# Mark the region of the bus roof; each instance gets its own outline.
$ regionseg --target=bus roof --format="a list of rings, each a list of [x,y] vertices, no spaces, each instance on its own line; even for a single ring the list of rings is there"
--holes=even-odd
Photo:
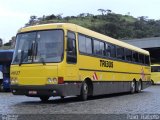
[[[110,37],[99,33],[88,29],[77,25],[76,24],[68,23],[52,23],[48,24],[44,24],[32,26],[27,27],[23,28],[21,28],[18,32],[18,33],[25,32],[34,31],[41,30],[56,29],[65,29],[73,31],[90,36],[94,38],[100,39],[113,44],[126,48],[130,49],[131,50],[139,52],[143,54],[149,55],[149,52],[140,48],[137,47],[121,41]]]

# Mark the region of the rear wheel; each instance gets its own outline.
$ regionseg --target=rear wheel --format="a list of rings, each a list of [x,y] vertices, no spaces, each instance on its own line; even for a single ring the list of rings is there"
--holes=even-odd
[[[47,102],[49,98],[48,96],[41,96],[40,99],[42,102]]]
[[[136,82],[134,81],[132,81],[130,85],[131,87],[131,92],[132,94],[135,93],[136,89]]]
[[[84,82],[83,84],[82,82],[81,92],[81,96],[80,94],[81,99],[85,101],[86,99],[87,101],[88,95],[88,86],[86,82]]]
[[[142,88],[142,82],[140,81],[138,81],[137,90],[137,92],[141,92]]]

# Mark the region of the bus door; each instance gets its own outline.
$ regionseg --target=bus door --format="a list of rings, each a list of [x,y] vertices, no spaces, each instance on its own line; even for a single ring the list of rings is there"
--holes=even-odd
[[[67,36],[67,53],[66,57],[67,55],[66,61],[67,61],[66,76],[66,80],[73,81],[78,80],[78,74],[77,59],[77,53],[76,40],[76,36],[74,32],[68,31]]]

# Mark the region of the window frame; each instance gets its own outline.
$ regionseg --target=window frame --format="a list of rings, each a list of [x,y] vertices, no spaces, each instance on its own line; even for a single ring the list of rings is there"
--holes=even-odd
[[[77,43],[76,40],[77,42],[76,32],[70,31],[72,30],[67,30],[67,34],[66,45],[66,62],[69,64],[77,64]],[[75,42],[75,55],[68,55],[69,50],[68,52],[67,48],[68,50],[68,39],[74,40]],[[76,61],[74,62],[68,61],[68,56],[73,57],[74,59],[74,56]],[[75,37],[75,39],[71,38],[68,37],[68,33],[73,33]]]
[[[119,61],[132,64],[136,64],[140,65],[149,66],[149,64],[141,63],[139,61],[139,54],[141,54],[145,56],[149,56],[150,55],[143,54],[141,53],[128,48],[124,47],[114,44],[113,43],[98,39],[94,37],[91,37],[87,35],[80,33],[77,34],[80,35],[81,35],[91,39],[92,43],[92,54],[90,54],[83,52],[80,51],[80,48],[79,48],[78,49],[80,55],[84,55],[94,57],[105,59],[113,60],[115,61]],[[103,55],[99,55],[94,53],[94,40],[96,40],[100,42],[102,42],[103,42],[104,46],[104,51]],[[124,52],[123,59],[121,59],[117,58],[117,47],[121,47],[122,48]],[[128,50],[131,51],[132,55],[131,56],[131,60],[127,60],[126,57],[126,52],[124,51]],[[110,55],[107,55],[107,49],[106,45],[109,46],[111,46],[112,50],[111,48],[110,53],[112,55],[108,56]],[[135,55],[136,53],[137,57],[135,60],[136,61],[132,61],[134,60],[134,53]],[[79,47],[79,40],[78,38],[78,47]],[[99,46],[100,46],[100,44],[99,42]]]

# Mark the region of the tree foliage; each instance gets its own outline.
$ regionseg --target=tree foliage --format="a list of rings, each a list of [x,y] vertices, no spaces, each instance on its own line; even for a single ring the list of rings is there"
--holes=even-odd
[[[29,22],[26,24],[27,26],[37,24],[50,23],[65,22],[74,23],[82,26],[109,36],[114,38],[121,39],[143,38],[146,37],[160,37],[160,20],[148,19],[149,18],[145,16],[141,16],[137,18],[135,18],[129,14],[125,15],[117,14],[108,9],[99,9],[97,10],[101,13],[99,15],[95,15],[88,13],[80,13],[79,15],[75,16],[70,16],[62,17],[62,14],[55,15],[53,14],[47,16],[43,15],[42,17],[38,18],[35,16],[31,16]]]

